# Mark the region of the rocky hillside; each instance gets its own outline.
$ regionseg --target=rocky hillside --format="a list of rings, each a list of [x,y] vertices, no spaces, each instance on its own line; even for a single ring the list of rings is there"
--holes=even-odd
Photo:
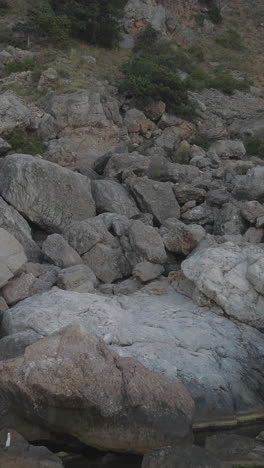
[[[264,384],[264,165],[263,33],[264,9],[261,1],[237,0],[227,2],[129,0],[125,7],[120,48],[107,50],[73,39],[66,49],[39,41],[24,30],[28,2],[0,1],[2,31],[0,55],[0,466],[21,468],[94,466],[155,468],[196,465],[210,467],[263,466]],[[169,76],[183,94],[188,113],[172,112],[169,99],[141,98],[121,86],[125,70],[121,65],[140,52],[130,49],[149,26],[158,33],[158,50],[170,49],[179,59],[179,65],[171,61],[171,75],[165,70],[165,80]],[[215,430],[220,427],[233,427],[234,433],[210,435],[202,448],[191,444],[201,430]],[[250,422],[246,437],[238,431]],[[131,458],[113,453],[136,454]],[[241,80],[248,84],[241,91]],[[210,82],[204,78],[215,74]]]

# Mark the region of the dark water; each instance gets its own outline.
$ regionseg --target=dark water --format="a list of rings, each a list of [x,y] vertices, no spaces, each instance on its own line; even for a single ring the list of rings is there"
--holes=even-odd
[[[88,458],[81,456],[76,456],[69,457],[64,460],[64,467],[67,468],[141,468],[142,458],[138,457],[126,455],[112,455],[108,454],[95,460],[90,460]]]

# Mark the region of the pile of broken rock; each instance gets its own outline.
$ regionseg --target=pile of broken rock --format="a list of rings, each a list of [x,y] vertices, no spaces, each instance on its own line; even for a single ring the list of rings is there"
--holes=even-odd
[[[259,159],[247,155],[242,139],[244,121],[253,134],[264,128],[263,117],[258,114],[243,115],[241,124],[235,98],[229,98],[227,113],[222,115],[216,104],[217,92],[211,109],[212,91],[198,97],[203,100],[201,128],[214,141],[208,151],[190,143],[195,130],[194,124],[167,115],[162,105],[152,119],[135,109],[129,109],[122,118],[114,100],[109,100],[103,107],[99,96],[84,91],[69,96],[53,96],[49,111],[32,124],[29,110],[11,93],[1,95],[0,149],[5,156],[0,161],[0,303],[1,325],[0,354],[0,420],[1,437],[6,440],[8,431],[27,454],[27,461],[19,465],[15,448],[0,453],[6,467],[61,466],[61,461],[44,450],[41,456],[46,464],[33,465],[42,449],[35,447],[25,448],[26,441],[55,441],[59,434],[100,450],[144,454],[168,445],[182,447],[145,456],[143,468],[173,466],[192,442],[192,425],[205,421],[213,425],[224,418],[236,425],[244,413],[253,420],[264,414],[264,167]],[[105,133],[114,131],[116,138],[125,135],[137,150],[130,152],[123,146],[104,154],[84,167],[84,155],[66,151],[64,145],[84,138],[77,131],[86,126]],[[4,138],[15,126],[32,126],[37,133],[54,134],[43,157],[13,153]],[[201,457],[205,466],[218,466],[218,443],[211,441],[213,449],[188,448],[188,456]],[[250,98],[246,98],[245,109],[250,112]],[[255,450],[249,443],[247,455]],[[10,427],[24,436],[15,435]],[[60,154],[54,150],[60,144]]]

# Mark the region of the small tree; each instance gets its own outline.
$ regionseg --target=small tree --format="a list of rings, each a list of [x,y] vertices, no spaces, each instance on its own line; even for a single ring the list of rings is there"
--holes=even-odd
[[[112,47],[118,44],[120,36],[120,20],[126,0],[35,0],[29,11],[29,20],[27,26],[27,31],[36,36],[44,38],[48,41],[58,43],[66,43],[70,35],[94,44],[105,47]]]
[[[125,0],[51,0],[51,5],[56,15],[61,16],[65,15],[70,21],[72,34],[77,37],[85,40],[93,44],[97,44],[104,47],[112,47],[117,44],[120,36],[120,19],[122,15],[123,8],[125,4]]]

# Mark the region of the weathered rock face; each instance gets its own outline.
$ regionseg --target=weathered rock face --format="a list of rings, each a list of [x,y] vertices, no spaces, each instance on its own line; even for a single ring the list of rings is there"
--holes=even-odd
[[[129,195],[125,188],[121,185],[114,181],[102,180],[98,180],[96,181],[92,181],[92,191],[93,197],[95,201],[97,212],[101,213],[105,212],[109,212],[116,213],[127,216],[129,218],[133,217],[139,213],[139,211],[133,199]]]
[[[95,205],[91,193],[90,180],[81,175],[60,167],[52,163],[27,155],[14,154],[5,158],[2,163],[0,169],[0,191],[4,199],[34,223],[49,230],[56,231],[62,231],[66,226],[72,222],[88,218],[95,215]]]
[[[48,159],[64,166],[77,166],[82,162],[91,167],[95,160],[102,155],[113,148],[118,144],[120,137],[120,132],[119,127],[122,123],[122,119],[119,113],[118,102],[109,96],[103,99],[100,92],[96,89],[80,90],[73,93],[53,96],[48,104],[48,110],[58,126],[60,139],[56,140],[52,140],[49,144],[48,150],[45,156]]]
[[[21,423],[21,418],[26,417],[30,424],[53,431],[74,436],[88,445],[103,449],[141,453],[170,444],[183,444],[190,440],[190,435],[193,411],[193,402],[184,386],[150,371],[134,359],[120,357],[112,353],[101,339],[89,333],[78,325],[72,325],[57,335],[40,341],[27,348],[23,357],[0,363],[0,391],[1,405],[5,404],[11,414],[15,412],[18,428]]]
[[[124,26],[126,32],[131,34],[135,36],[144,30],[147,24],[151,24],[153,28],[159,31],[164,31],[165,27],[166,11],[162,6],[157,4],[156,0],[147,0],[143,2],[139,0],[133,1],[129,0],[126,5],[125,9]]]
[[[22,246],[14,237],[6,231],[0,227],[0,287],[3,287],[17,272],[27,260],[24,250]]]
[[[171,183],[165,183],[154,181],[144,177],[145,178],[133,178],[128,181],[128,185],[136,199],[140,209],[144,212],[153,214],[156,220],[161,223],[167,219],[172,217],[177,218],[180,216],[180,208],[173,192],[173,187]]]
[[[109,123],[106,117],[99,93],[92,90],[83,90],[85,91],[80,91],[70,94],[56,95],[51,98],[51,102],[49,104],[49,110],[56,120],[60,128],[63,129],[69,127],[74,128],[78,128],[92,126],[97,126],[106,127]]]
[[[220,314],[218,309],[197,306],[184,296],[171,292],[164,296],[150,296],[142,294],[130,296],[106,297],[93,294],[82,294],[54,289],[48,293],[26,299],[4,313],[2,327],[3,334],[8,335],[4,340],[12,340],[12,352],[21,352],[22,344],[18,337],[20,333],[35,333],[35,338],[48,336],[75,321],[80,322],[88,331],[102,337],[119,355],[135,357],[147,367],[161,374],[182,381],[190,391],[196,403],[195,417],[199,419],[215,419],[222,417],[235,417],[236,412],[245,411],[260,411],[263,406],[264,375],[263,370],[264,348],[264,338],[262,333],[239,322],[234,323],[226,317]]]
[[[0,95],[0,135],[3,136],[10,134],[16,127],[27,127],[29,123],[30,117],[30,111],[22,102],[19,98],[9,91],[8,91]]]
[[[260,329],[264,329],[264,318],[263,314],[264,306],[264,296],[258,293],[262,291],[261,283],[263,275],[263,267],[264,251],[261,247],[248,245],[242,248],[231,243],[226,243],[218,247],[199,250],[193,255],[183,262],[182,266],[182,270],[185,276],[196,285],[196,286],[203,294],[222,308],[228,316],[239,321]]]

